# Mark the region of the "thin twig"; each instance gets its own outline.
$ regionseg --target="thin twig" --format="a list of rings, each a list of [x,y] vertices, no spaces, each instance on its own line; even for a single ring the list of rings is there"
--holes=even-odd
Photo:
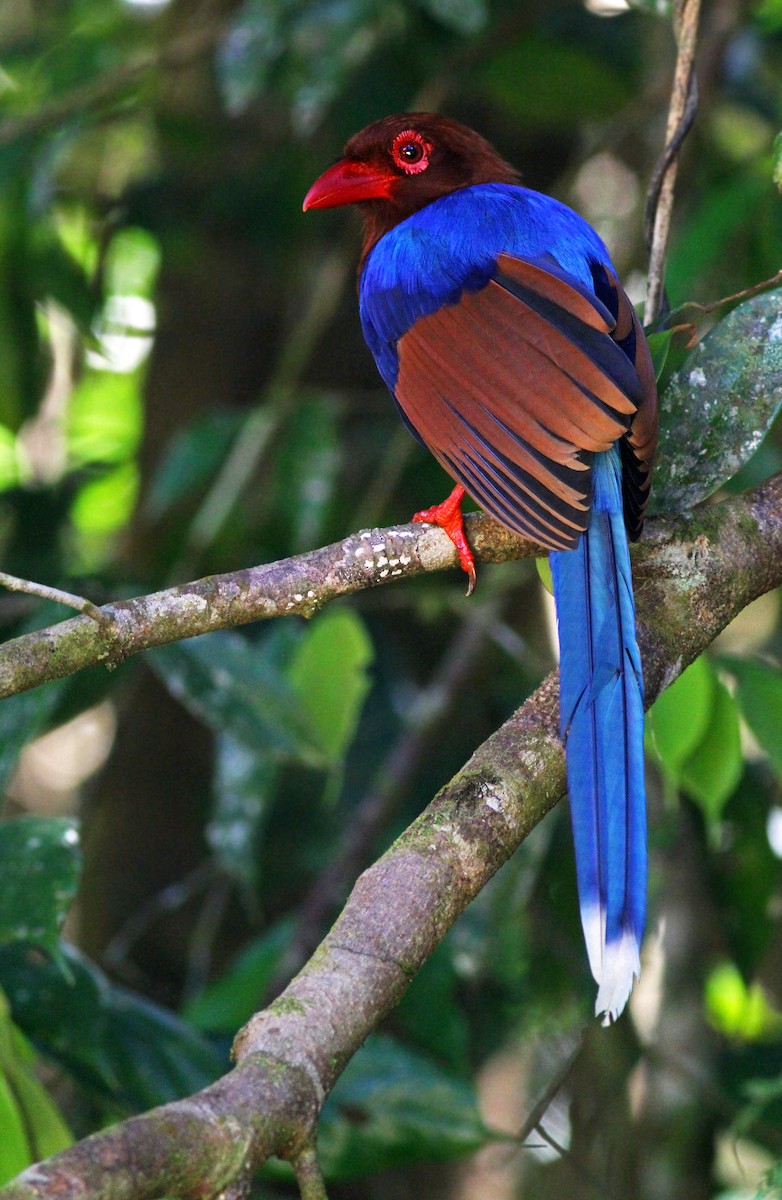
[[[534,1130],[550,1148],[554,1150],[563,1160],[568,1158],[568,1152],[566,1148],[553,1137],[553,1135],[549,1134],[541,1123],[536,1123]]]
[[[4,572],[0,572],[0,585],[10,591],[29,595],[54,602],[73,609],[89,617],[103,628],[108,622],[108,617],[101,608],[88,599],[61,589],[41,583],[20,578]]]
[[[301,1200],[328,1200],[325,1184],[318,1159],[315,1146],[311,1145],[305,1148],[292,1162],[300,1192]]]
[[[577,1043],[558,1072],[548,1083],[533,1107],[516,1137],[519,1142],[525,1143],[533,1131],[541,1132],[539,1126],[546,1112],[571,1073],[583,1049],[585,1030],[581,1030]]]
[[[694,63],[700,6],[700,0],[676,0],[674,14],[674,26],[677,44],[677,57],[666,131],[666,146],[652,178],[647,203],[647,240],[649,251],[649,271],[645,315],[647,325],[657,318],[664,304],[664,274],[680,149],[694,118],[697,105],[697,87],[694,71]]]
[[[149,930],[156,921],[189,903],[198,895],[205,892],[217,876],[213,860],[205,860],[186,875],[162,888],[136,908],[113,935],[102,952],[102,961],[105,966],[116,973],[125,973],[133,947]]]
[[[779,270],[771,277],[754,285],[714,301],[705,304],[694,301],[688,301],[678,306],[670,316],[671,320],[690,310],[703,314],[708,314],[718,310],[730,304],[734,304],[751,298],[773,288],[782,283],[782,270]]]
[[[535,1126],[535,1131],[541,1138],[570,1168],[579,1180],[587,1184],[594,1192],[596,1196],[604,1200],[606,1193],[605,1183],[601,1181],[565,1147],[554,1138],[545,1128],[541,1122]]]
[[[215,873],[214,882],[205,896],[199,912],[196,917],[189,941],[186,976],[182,989],[182,995],[185,1001],[204,988],[210,976],[214,950],[233,892],[233,881],[225,873]]]

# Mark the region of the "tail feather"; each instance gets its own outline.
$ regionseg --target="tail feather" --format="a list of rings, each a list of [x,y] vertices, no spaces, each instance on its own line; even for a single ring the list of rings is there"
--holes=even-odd
[[[616,449],[594,456],[593,501],[589,527],[574,550],[551,553],[560,642],[560,725],[566,748],[568,786],[574,833],[581,914],[591,970],[599,986],[596,1009],[609,1024],[622,1012],[640,970],[639,954],[645,918],[646,888],[646,815],[643,750],[643,679],[635,628],[635,614],[627,537],[623,520],[620,457]]]

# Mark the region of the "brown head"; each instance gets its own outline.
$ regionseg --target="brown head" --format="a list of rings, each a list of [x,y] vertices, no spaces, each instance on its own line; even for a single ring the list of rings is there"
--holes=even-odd
[[[488,182],[518,183],[518,173],[506,163],[486,140],[469,128],[449,118],[427,113],[404,113],[385,118],[367,127],[349,140],[341,158],[314,183],[304,200],[303,210],[359,204],[364,220],[364,240],[362,260],[379,238],[402,220],[434,200],[460,188]]]

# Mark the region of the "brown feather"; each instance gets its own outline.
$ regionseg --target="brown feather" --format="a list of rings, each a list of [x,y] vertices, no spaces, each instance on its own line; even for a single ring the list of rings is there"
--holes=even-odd
[[[497,264],[500,271],[519,283],[539,292],[571,313],[584,323],[589,325],[600,332],[611,333],[615,323],[599,312],[594,303],[586,296],[580,294],[563,280],[545,270],[543,266],[524,259],[520,259],[508,253],[503,253],[498,256]]]
[[[459,301],[419,320],[398,343],[399,367],[396,394],[400,407],[434,454],[479,503],[504,523],[554,549],[572,546],[586,524],[590,493],[592,452],[606,450],[627,431],[637,405],[587,353],[577,335],[610,340],[610,322],[580,291],[535,265],[503,255],[501,267],[538,297],[556,305],[556,310],[574,319],[562,329],[493,280],[480,292],[464,293]]]

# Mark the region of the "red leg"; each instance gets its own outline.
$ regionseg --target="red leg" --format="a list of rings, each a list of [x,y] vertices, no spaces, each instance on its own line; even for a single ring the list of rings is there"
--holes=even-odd
[[[457,549],[460,565],[467,574],[469,581],[467,595],[471,595],[476,583],[476,574],[474,558],[465,535],[461,505],[466,490],[458,484],[444,502],[416,513],[413,517],[413,521],[438,525],[447,533]]]

